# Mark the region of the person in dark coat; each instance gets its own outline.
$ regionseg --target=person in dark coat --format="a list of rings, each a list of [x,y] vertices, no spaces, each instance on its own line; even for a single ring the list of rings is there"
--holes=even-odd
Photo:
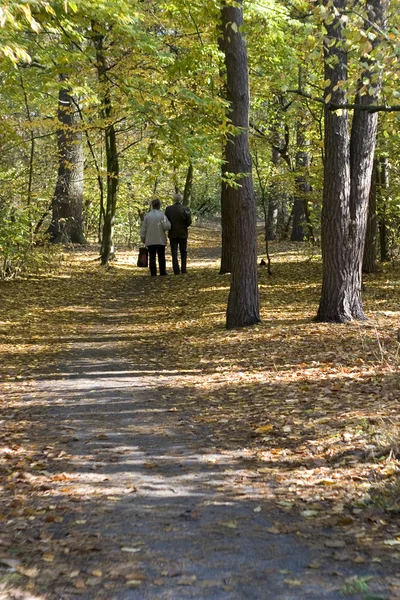
[[[174,204],[167,207],[165,211],[165,214],[171,224],[171,228],[169,231],[168,235],[170,243],[173,267],[174,274],[187,273],[187,251],[188,229],[192,222],[191,212],[189,208],[182,205],[182,195],[178,193],[174,195]],[[179,266],[178,253],[178,247],[179,249],[181,263]]]

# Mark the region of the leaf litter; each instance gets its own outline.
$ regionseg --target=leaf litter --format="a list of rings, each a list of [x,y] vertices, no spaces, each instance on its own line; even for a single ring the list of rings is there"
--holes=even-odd
[[[154,409],[174,420],[176,431],[170,431],[168,419],[155,421],[153,434],[167,438],[178,434],[189,437],[196,448],[196,432],[205,427],[214,451],[203,456],[210,469],[221,464],[226,465],[219,493],[255,499],[254,518],[272,503],[283,517],[267,529],[272,535],[291,534],[317,547],[336,563],[385,565],[386,586],[396,598],[400,584],[395,575],[400,559],[399,415],[399,287],[389,286],[400,270],[392,266],[367,279],[364,302],[369,321],[342,325],[315,323],[321,268],[319,261],[311,261],[297,244],[272,243],[273,277],[260,268],[259,277],[263,323],[250,329],[225,331],[224,318],[230,277],[218,275],[217,251],[218,233],[194,228],[189,247],[193,258],[189,276],[153,280],[134,266],[134,252],[120,251],[116,262],[107,270],[97,267],[92,249],[66,252],[60,273],[2,283],[1,338],[2,411],[0,436],[1,494],[1,517],[6,526],[0,537],[0,585],[7,591],[13,586],[36,591],[44,589],[50,599],[62,590],[101,590],[87,597],[105,597],[120,585],[139,587],[149,580],[161,587],[166,584],[162,563],[158,574],[146,573],[146,540],[128,540],[116,534],[120,559],[104,565],[102,534],[88,509],[93,497],[108,500],[97,505],[104,516],[114,515],[112,505],[129,492],[135,496],[142,491],[140,482],[131,481],[129,486],[112,485],[112,475],[97,474],[130,452],[118,447],[106,424],[88,420],[83,428],[74,415],[73,389],[68,388],[68,374],[76,368],[73,351],[81,349],[87,365],[100,357],[111,380],[120,359],[131,366],[127,373],[118,373],[119,384],[130,385],[135,377],[160,380],[153,395]],[[43,378],[65,382],[64,393],[50,403],[36,384]],[[207,587],[208,580],[224,587],[228,584],[210,577],[202,582],[196,575],[177,569],[177,585]],[[163,457],[144,456],[141,464],[150,482],[163,468]],[[241,526],[236,519],[224,518],[213,523],[222,535]],[[302,587],[302,579],[296,575],[284,578],[289,587]],[[83,446],[95,451],[77,458],[73,448]],[[68,537],[59,540],[55,532],[68,523]],[[308,569],[320,571],[320,557],[308,564]],[[94,392],[87,383],[86,403]]]

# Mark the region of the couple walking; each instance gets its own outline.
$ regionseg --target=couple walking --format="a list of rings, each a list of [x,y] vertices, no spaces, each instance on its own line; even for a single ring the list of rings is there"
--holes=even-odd
[[[178,193],[174,195],[174,204],[166,208],[165,214],[160,210],[161,204],[159,199],[154,199],[151,204],[151,210],[145,215],[140,232],[141,242],[147,246],[149,253],[149,266],[151,276],[157,276],[156,256],[158,258],[159,271],[161,276],[166,276],[166,268],[165,247],[167,243],[166,232],[167,230],[170,242],[173,267],[174,274],[186,273],[188,228],[192,222],[190,210],[188,207],[182,205],[182,195]],[[178,254],[178,247],[180,252],[181,265],[179,265]]]

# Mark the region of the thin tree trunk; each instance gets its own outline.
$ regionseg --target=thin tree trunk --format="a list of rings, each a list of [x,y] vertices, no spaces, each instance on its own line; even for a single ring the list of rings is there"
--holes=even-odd
[[[377,231],[377,219],[376,208],[377,204],[376,200],[377,188],[377,178],[378,174],[377,163],[375,159],[371,181],[368,209],[366,236],[363,259],[362,271],[367,274],[376,272],[376,253]]]
[[[310,166],[310,153],[304,149],[309,144],[304,134],[305,126],[302,122],[298,122],[296,128],[297,145],[298,149],[296,153],[296,170],[301,172],[296,178],[296,187],[299,193],[294,197],[292,230],[291,237],[291,241],[306,241],[312,234],[312,227],[309,221],[309,213],[307,203],[307,195],[310,190],[310,185],[305,173]]]
[[[284,200],[282,192],[278,190],[275,181],[270,185],[270,190],[268,196],[268,219],[267,217],[268,225],[268,240],[272,241],[276,240],[278,232],[279,209]],[[272,163],[277,171],[281,161],[281,155],[279,149],[282,145],[281,139],[282,137],[280,133],[275,128],[272,133],[272,135],[274,142],[272,149]]]
[[[106,122],[104,133],[106,158],[107,179],[106,180],[106,205],[104,208],[104,217],[102,241],[101,254],[101,265],[107,265],[114,255],[114,243],[113,239],[119,177],[119,162],[118,157],[115,126],[112,120],[113,108],[111,100],[111,96],[110,83],[107,77],[107,65],[104,46],[104,36],[100,33],[96,33],[96,23],[92,22],[92,27],[94,34],[93,39],[96,50],[96,54],[98,78],[103,90],[103,116]]]
[[[183,197],[183,202],[182,202],[184,206],[189,206],[190,204],[191,197],[193,185],[193,164],[194,163],[190,162],[187,173],[184,190]]]
[[[378,214],[379,228],[380,262],[388,262],[390,259],[389,236],[389,228],[387,223],[386,198],[382,191],[389,186],[389,176],[388,161],[387,157],[381,157],[378,162],[377,169],[377,193],[379,204]]]
[[[230,135],[227,140],[225,151],[228,173],[235,175],[238,187],[226,186],[226,197],[229,207],[232,239],[231,243],[232,253],[232,275],[226,315],[226,325],[228,329],[252,325],[260,321],[259,310],[259,298],[257,278],[257,252],[256,207],[251,174],[251,160],[248,143],[249,109],[249,88],[247,52],[244,39],[240,31],[243,21],[241,1],[234,6],[224,5],[222,9],[222,21],[224,37],[225,60],[227,76],[227,98],[230,104],[232,125],[242,130],[236,135]]]
[[[99,162],[96,155],[94,147],[90,139],[89,133],[87,129],[85,129],[85,135],[88,147],[93,159],[94,164],[96,171],[96,175],[98,183],[100,197],[99,198],[99,206],[98,233],[98,239],[101,243],[102,235],[102,224],[104,221],[104,185]],[[84,117],[81,109],[77,103],[76,107],[79,113],[80,118],[83,124],[84,122]]]
[[[231,273],[232,267],[232,250],[231,246],[232,236],[232,228],[230,220],[231,216],[229,211],[229,207],[227,195],[226,173],[228,173],[225,149],[225,146],[220,153],[222,153],[221,162],[221,184],[220,195],[221,217],[221,257],[219,274],[226,274]],[[221,86],[220,95],[225,101],[227,97],[226,69],[220,66],[220,79],[224,82]],[[218,42],[219,50],[225,54],[225,44],[223,27],[221,27],[218,38]]]
[[[32,210],[33,188],[34,159],[35,155],[35,133],[32,127],[30,129],[30,151],[28,173],[27,196],[27,206],[29,218],[29,229],[31,235],[32,233],[33,224],[32,221]],[[27,113],[27,117],[30,124],[32,124],[32,118],[31,111],[29,105],[28,96],[25,87],[23,78],[20,72],[20,80],[24,98],[25,108]]]
[[[268,235],[268,208],[269,204],[268,200],[266,187],[263,182],[262,179],[258,161],[258,154],[256,150],[253,154],[254,158],[253,162],[258,181],[261,194],[261,206],[263,211],[264,221],[264,233],[265,249],[267,260],[268,275],[272,276],[271,264],[271,260],[269,252]]]

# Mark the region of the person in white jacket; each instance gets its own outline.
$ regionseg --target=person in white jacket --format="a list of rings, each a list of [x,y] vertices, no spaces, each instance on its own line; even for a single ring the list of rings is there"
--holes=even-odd
[[[166,270],[165,248],[167,243],[167,238],[165,232],[171,228],[171,223],[160,209],[161,204],[159,199],[157,198],[151,201],[151,210],[145,215],[140,232],[141,241],[148,248],[149,254],[149,267],[151,276],[157,276],[156,256],[158,257],[159,273],[161,277],[167,275]]]

